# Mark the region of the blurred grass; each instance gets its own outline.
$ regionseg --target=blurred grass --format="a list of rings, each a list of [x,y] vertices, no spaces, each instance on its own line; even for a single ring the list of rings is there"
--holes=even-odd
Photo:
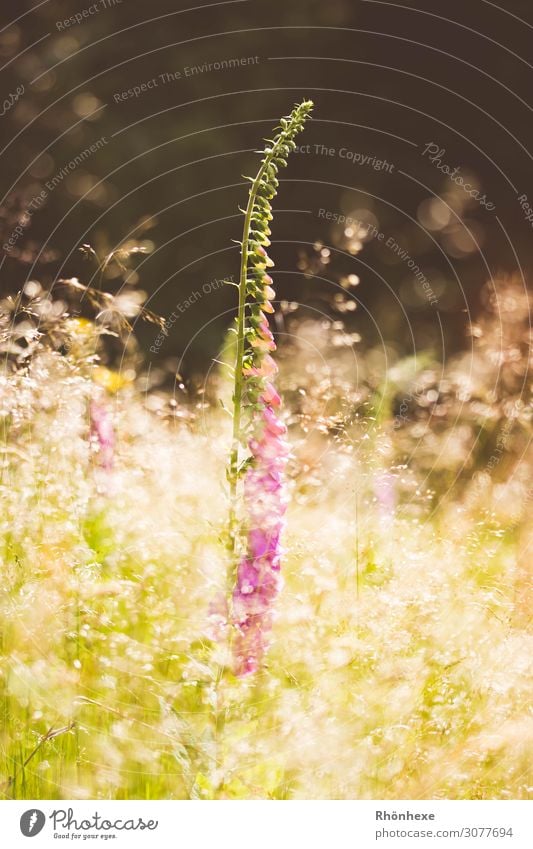
[[[27,367],[9,374],[2,386],[5,430],[1,484],[4,508],[0,523],[1,692],[0,779],[3,797],[16,799],[307,798],[459,799],[526,798],[531,794],[531,635],[523,604],[531,592],[528,570],[522,566],[528,531],[528,464],[522,459],[522,476],[466,481],[434,510],[441,494],[430,488],[423,468],[403,460],[407,428],[392,428],[394,399],[388,396],[384,413],[378,391],[365,400],[365,415],[345,415],[350,396],[334,385],[327,399],[318,374],[294,356],[281,368],[294,449],[283,589],[265,668],[253,679],[216,681],[221,656],[209,611],[223,585],[226,568],[222,533],[227,509],[224,478],[228,433],[223,414],[202,404],[194,420],[172,416],[164,394],[149,402],[128,384],[114,396],[102,394],[88,372],[60,354],[42,350]],[[89,438],[88,401],[98,391],[117,435],[113,469],[106,473]],[[344,373],[341,351],[327,361],[335,375]],[[454,474],[453,451],[446,480]]]

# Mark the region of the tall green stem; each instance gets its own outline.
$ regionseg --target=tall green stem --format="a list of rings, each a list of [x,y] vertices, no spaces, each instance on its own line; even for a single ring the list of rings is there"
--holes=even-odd
[[[272,152],[266,156],[250,190],[244,221],[241,251],[241,259],[239,285],[239,294],[237,324],[237,349],[235,363],[235,369],[233,401],[233,423],[232,446],[230,457],[229,479],[230,487],[230,514],[229,527],[230,553],[235,556],[237,545],[236,525],[237,503],[237,489],[239,473],[239,451],[241,440],[242,402],[244,377],[243,370],[245,339],[246,302],[250,231],[253,210],[260,182],[274,155],[275,147]],[[233,560],[230,564],[230,572],[227,591],[231,591],[234,566]]]

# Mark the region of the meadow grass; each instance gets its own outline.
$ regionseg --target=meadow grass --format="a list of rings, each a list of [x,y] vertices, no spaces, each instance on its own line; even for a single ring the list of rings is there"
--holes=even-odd
[[[270,649],[259,674],[216,682],[224,652],[210,611],[225,583],[227,566],[224,538],[228,507],[225,467],[232,433],[223,411],[203,403],[193,415],[171,406],[164,392],[145,397],[132,383],[104,396],[93,371],[73,356],[41,348],[24,368],[7,371],[1,381],[3,437],[1,544],[1,686],[0,779],[3,798],[59,799],[316,798],[464,799],[527,798],[531,791],[531,635],[524,600],[530,597],[527,557],[528,474],[488,475],[459,485],[447,495],[438,492],[416,463],[403,462],[405,431],[393,429],[391,407],[383,411],[383,393],[354,401],[358,386],[324,384],[317,368],[309,370],[306,358],[280,355],[293,454],[283,576]],[[116,440],[112,470],[102,469],[97,445],[91,440],[88,406],[96,387],[108,410]],[[343,350],[325,352],[330,376],[348,374]]]

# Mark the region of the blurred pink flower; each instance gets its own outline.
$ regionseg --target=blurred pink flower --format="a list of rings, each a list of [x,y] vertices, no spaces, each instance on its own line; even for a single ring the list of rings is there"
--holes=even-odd
[[[112,470],[114,461],[115,437],[113,425],[110,414],[105,405],[101,402],[93,399],[90,403],[89,407],[90,419],[90,429],[91,441],[97,448],[99,460],[99,464],[105,471],[109,472]]]

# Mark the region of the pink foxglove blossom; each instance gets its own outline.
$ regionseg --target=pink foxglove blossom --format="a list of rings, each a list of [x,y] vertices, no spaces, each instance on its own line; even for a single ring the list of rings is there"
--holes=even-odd
[[[231,494],[230,531],[233,546],[232,553],[238,557],[235,580],[230,587],[228,599],[234,633],[233,645],[236,675],[243,676],[258,670],[267,645],[267,636],[272,627],[274,602],[281,586],[281,542],[287,502],[284,485],[284,476],[289,453],[286,427],[279,417],[281,399],[273,384],[278,368],[271,354],[277,347],[266,316],[274,312],[273,300],[276,295],[268,269],[274,265],[265,249],[270,243],[271,200],[277,192],[279,168],[285,167],[288,154],[296,148],[295,137],[303,128],[313,106],[310,101],[304,101],[280,122],[279,132],[273,141],[268,142],[257,177],[252,181],[244,224],[237,333],[233,427],[234,438],[229,469]],[[245,432],[240,419],[243,405],[247,420],[246,440],[249,454],[244,467],[245,544],[240,555],[239,535],[235,531],[237,482],[240,477],[239,450],[245,442]]]
[[[289,452],[286,436],[287,430],[277,413],[281,405],[280,396],[270,381],[277,372],[277,367],[269,352],[275,350],[276,345],[265,315],[263,301],[257,316],[256,331],[251,341],[254,362],[243,369],[243,373],[250,380],[249,392],[255,404],[252,420],[252,434],[249,440],[250,460],[244,479],[244,498],[248,523],[246,551],[238,566],[236,586],[233,595],[233,617],[237,632],[234,647],[237,675],[244,676],[257,671],[267,644],[267,636],[272,626],[274,601],[280,589],[281,539],[285,521],[286,501],[284,482],[284,474]],[[259,296],[266,299],[276,295],[268,283]]]

